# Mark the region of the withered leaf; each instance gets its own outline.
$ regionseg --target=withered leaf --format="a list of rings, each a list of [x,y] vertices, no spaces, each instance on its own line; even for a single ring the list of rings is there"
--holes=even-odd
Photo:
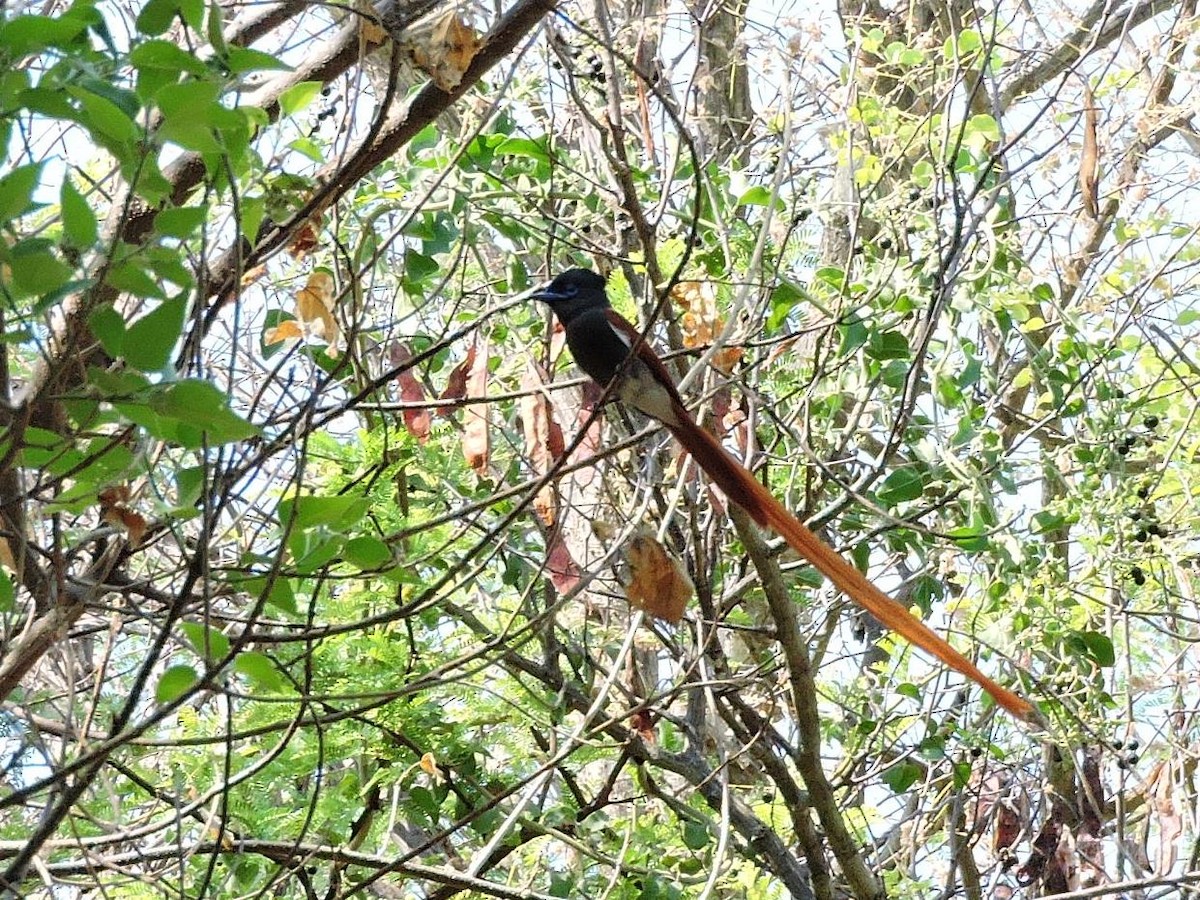
[[[327,343],[327,353],[331,356],[337,356],[336,344],[340,336],[340,329],[333,314],[335,295],[335,284],[331,273],[327,270],[318,268],[311,273],[304,286],[296,295],[296,319],[283,321],[265,333],[263,339],[264,346],[269,346],[286,340],[307,337],[319,337]]]
[[[473,470],[480,475],[486,474],[488,468],[490,453],[490,440],[488,416],[488,408],[486,404],[472,404],[466,409],[463,440],[463,450],[466,460]],[[466,396],[473,399],[486,397],[488,380],[488,350],[486,341],[478,338],[474,349],[475,353],[467,380]]]
[[[1097,131],[1097,110],[1090,86],[1085,83],[1083,91],[1084,113],[1084,129],[1083,142],[1080,159],[1078,182],[1084,209],[1093,220],[1099,218],[1098,197],[1099,173],[1098,157],[1099,153]]]
[[[395,341],[388,352],[393,366],[399,369],[396,376],[402,402],[416,404],[422,404],[426,398],[424,387],[416,377],[408,363],[414,358],[411,348],[404,341]],[[429,439],[431,427],[431,416],[427,407],[407,408],[402,410],[402,419],[406,428],[419,442],[424,443]]]
[[[694,587],[682,563],[653,537],[645,533],[632,537],[627,548],[629,582],[626,588],[626,596],[631,605],[655,617],[673,623],[679,622],[694,591]]]
[[[550,540],[547,549],[546,570],[556,591],[560,594],[568,593],[578,585],[581,579],[581,574],[578,566],[560,533],[556,532]]]
[[[453,369],[448,377],[446,386],[439,396],[440,400],[461,400],[465,395],[468,375],[474,363],[477,348],[473,344],[468,350],[464,359],[457,365]],[[439,415],[446,416],[452,415],[453,407],[442,407],[439,411]]]
[[[542,475],[550,472],[563,448],[562,434],[553,419],[553,408],[542,389],[547,379],[547,373],[535,362],[529,361],[521,380],[521,413],[526,455],[535,474]],[[547,527],[554,525],[557,515],[557,505],[554,487],[548,483],[540,489],[534,501],[535,512]],[[555,453],[555,443],[559,449]]]
[[[458,87],[468,67],[483,45],[482,37],[459,14],[457,9],[453,8],[421,20],[407,29],[403,46],[409,53],[414,63],[428,74],[439,89],[449,92]]]

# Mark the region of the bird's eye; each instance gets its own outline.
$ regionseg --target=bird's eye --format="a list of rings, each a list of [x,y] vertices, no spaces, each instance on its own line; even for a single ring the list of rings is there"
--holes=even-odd
[[[565,298],[572,298],[576,296],[578,292],[578,287],[573,284],[568,284],[562,288],[560,293]]]

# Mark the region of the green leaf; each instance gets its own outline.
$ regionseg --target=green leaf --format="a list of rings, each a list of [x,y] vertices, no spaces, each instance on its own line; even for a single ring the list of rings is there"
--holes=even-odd
[[[1190,325],[1200,320],[1200,310],[1194,309],[1185,309],[1175,318],[1175,324],[1182,326]]]
[[[778,330],[785,322],[797,305],[803,301],[805,295],[799,287],[786,279],[782,279],[771,292],[770,303],[771,310],[766,325],[767,331],[772,332]]]
[[[298,610],[294,592],[290,580],[281,576],[276,576],[270,584],[270,589],[265,598],[265,603],[294,616]],[[260,595],[267,590],[268,580],[267,576],[255,576],[235,583],[238,588],[252,595]]]
[[[319,164],[324,163],[325,159],[325,153],[321,146],[314,140],[306,136],[295,139],[288,144],[288,148],[302,154],[311,160]]]
[[[405,250],[404,261],[406,278],[404,287],[412,293],[422,291],[421,282],[440,272],[440,266],[436,260],[420,253],[411,247]]]
[[[121,356],[124,348],[125,330],[124,320],[110,304],[96,309],[88,319],[89,328],[94,337],[100,341],[102,347],[111,357],[116,358]]]
[[[848,356],[866,344],[871,335],[866,326],[861,320],[855,319],[839,325],[839,330],[841,334],[841,341],[838,352],[838,356]]]
[[[127,260],[113,266],[106,275],[106,282],[121,292],[138,297],[159,299],[165,297],[165,292],[159,282],[152,277],[135,260]]]
[[[1078,634],[1088,656],[1090,656],[1097,665],[1103,668],[1112,667],[1115,663],[1115,652],[1113,643],[1107,635],[1097,631],[1085,631]]]
[[[834,265],[823,265],[812,274],[818,281],[822,282],[835,290],[840,290],[846,285],[846,272]]]
[[[177,0],[179,11],[185,23],[195,32],[203,32],[205,25],[205,0]]]
[[[224,13],[219,0],[214,0],[210,5],[206,28],[208,40],[216,56],[222,58],[228,53],[228,46],[224,34]]]
[[[98,239],[98,225],[96,217],[87,201],[71,183],[69,179],[65,179],[60,190],[60,204],[64,238],[68,245],[81,250],[91,248]]]
[[[14,57],[36,53],[48,47],[69,47],[86,30],[86,22],[80,17],[70,16],[52,17],[40,15],[17,16],[0,26],[0,47],[8,51]]]
[[[185,665],[175,665],[168,668],[159,679],[155,692],[156,700],[160,703],[169,703],[183,696],[199,682],[199,676],[191,666]]]
[[[293,115],[306,107],[316,98],[323,86],[323,82],[315,81],[307,81],[298,83],[280,93],[279,102],[281,113],[286,116]]]
[[[82,108],[78,119],[93,135],[96,139],[123,159],[125,153],[141,135],[140,129],[131,117],[112,100],[91,91],[76,87],[68,87],[68,92],[79,101]]]
[[[198,655],[205,658],[209,663],[214,663],[228,655],[230,650],[230,642],[227,636],[216,630],[201,623],[185,622],[180,626],[189,644]]]
[[[248,72],[262,70],[290,70],[294,68],[271,54],[250,48],[240,47],[230,47],[226,63],[233,74],[242,74]]]
[[[966,125],[968,135],[978,135],[988,141],[998,141],[1001,135],[998,123],[990,114],[978,114],[971,116]]]
[[[206,434],[210,442],[223,443],[246,439],[260,434],[260,430],[251,423],[232,412],[228,407],[225,395],[211,383],[196,379],[187,379],[171,385],[164,394],[157,398],[154,406],[155,412],[194,427]]]
[[[27,240],[13,247],[10,257],[12,282],[18,294],[22,296],[50,294],[64,287],[70,280],[75,271],[60,260],[45,246],[45,241]]]
[[[769,206],[772,195],[770,189],[761,185],[754,185],[747,190],[737,199],[735,206],[755,205],[758,206]]]
[[[889,360],[894,359],[905,360],[910,357],[910,348],[906,337],[900,331],[890,330],[881,332],[873,330],[870,334],[866,349],[867,355],[878,360]]]
[[[918,687],[914,684],[910,682],[904,682],[897,685],[893,690],[901,696],[907,697],[921,703],[921,693]]]
[[[944,40],[943,55],[948,62],[974,53],[981,49],[983,42],[980,31],[970,28],[965,28],[957,36],[953,35]]]
[[[200,227],[207,219],[209,210],[207,206],[191,206],[164,209],[157,214],[154,223],[154,228],[157,233],[164,236],[184,239],[192,237]]]
[[[43,162],[19,167],[0,178],[0,223],[7,222],[20,216],[31,209],[34,205],[32,195],[38,184],[39,177]]]
[[[152,246],[145,249],[144,253],[145,263],[152,274],[158,278],[169,282],[180,287],[186,291],[190,290],[194,283],[193,274],[181,260],[182,254],[170,248],[159,246]]]
[[[881,503],[888,507],[894,507],[901,503],[917,499],[922,495],[925,485],[923,477],[916,467],[908,466],[897,469],[888,475],[878,491],[878,497]]]
[[[175,16],[177,7],[174,0],[148,0],[137,17],[135,25],[138,31],[149,36],[157,36],[167,31],[170,27]]]
[[[511,137],[506,139],[495,148],[496,155],[501,156],[507,155],[531,158],[543,162],[549,162],[550,158],[545,147],[545,139],[537,140],[521,137]]]
[[[243,651],[234,658],[234,670],[250,679],[256,685],[269,691],[274,691],[282,687],[284,681],[273,661],[263,653],[255,651]]]
[[[256,240],[265,215],[265,199],[260,196],[243,197],[241,205],[241,220],[239,224],[242,237],[253,244]]]
[[[205,123],[211,107],[217,103],[221,89],[220,85],[214,81],[190,80],[165,87],[157,97],[157,104],[165,117],[197,123]]]
[[[163,370],[170,361],[172,351],[180,338],[186,312],[187,302],[185,297],[181,296],[163,302],[154,310],[129,326],[126,332],[123,344],[123,355],[127,364],[144,372],[157,372]]]
[[[7,613],[12,611],[14,607],[15,591],[12,581],[7,572],[0,570],[0,613]]]
[[[922,776],[922,768],[915,763],[906,760],[886,770],[882,776],[884,782],[897,794],[907,791]]]
[[[179,506],[192,506],[199,501],[204,484],[205,470],[202,466],[179,468],[175,474],[176,492],[177,496],[176,500]]]
[[[131,65],[138,69],[160,69],[175,73],[185,72],[202,77],[208,74],[209,70],[205,63],[192,54],[187,52],[171,41],[159,39],[155,39],[140,43],[130,51],[129,58]]]
[[[949,531],[948,535],[961,549],[971,552],[979,552],[987,550],[990,545],[990,540],[984,532],[975,526],[960,526]]]
[[[708,830],[704,825],[689,820],[684,822],[682,837],[683,843],[690,849],[696,851],[702,850],[709,845],[711,838]]]
[[[311,574],[340,559],[342,555],[343,539],[340,535],[331,536],[320,530],[314,531],[296,531],[290,536],[289,547],[293,555],[295,569],[298,573]]]
[[[372,536],[360,536],[347,541],[342,551],[344,559],[362,570],[373,570],[382,568],[391,563],[393,559],[391,549],[382,541]]]
[[[298,531],[324,526],[336,529],[344,529],[353,525],[365,514],[370,504],[366,498],[350,495],[317,496],[309,495],[280,501],[278,510],[279,520],[284,527],[290,527]]]

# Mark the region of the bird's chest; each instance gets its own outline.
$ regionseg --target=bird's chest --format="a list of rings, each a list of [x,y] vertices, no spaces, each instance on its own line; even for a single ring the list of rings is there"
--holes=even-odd
[[[607,386],[622,368],[631,351],[631,344],[622,335],[615,331],[605,316],[601,314],[580,316],[566,328],[566,338],[573,357],[578,366],[595,381],[603,387]]]

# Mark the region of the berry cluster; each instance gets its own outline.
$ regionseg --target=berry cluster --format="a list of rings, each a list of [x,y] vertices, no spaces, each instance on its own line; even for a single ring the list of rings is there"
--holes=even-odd
[[[1168,537],[1170,533],[1159,521],[1154,504],[1150,502],[1151,486],[1142,483],[1135,492],[1140,505],[1126,513],[1134,526],[1132,537],[1139,544],[1148,544],[1152,539]],[[1146,415],[1142,421],[1143,430],[1139,435],[1128,431],[1115,450],[1120,456],[1125,457],[1143,441],[1148,445],[1155,439],[1160,419],[1154,415]],[[1146,583],[1146,572],[1138,565],[1133,565],[1129,571],[1129,577],[1138,587]]]
[[[326,84],[320,89],[320,96],[327,99],[324,106],[315,116],[315,122],[309,133],[310,137],[315,135],[319,130],[324,121],[336,115],[338,98],[329,99],[332,93],[332,85]]]
[[[603,86],[606,82],[606,75],[603,62],[598,53],[591,53],[580,63],[579,58],[582,54],[581,48],[568,44],[562,44],[564,54],[576,62],[572,69],[572,73],[575,77],[592,82],[599,86]],[[563,63],[556,58],[551,60],[551,66],[557,70],[563,70]]]
[[[1125,742],[1118,740],[1112,741],[1110,745],[1113,751],[1119,754],[1125,751],[1130,751],[1122,756],[1118,757],[1117,764],[1119,769],[1124,770],[1132,768],[1137,764],[1140,758],[1137,752],[1140,746],[1140,742],[1135,738]]]

